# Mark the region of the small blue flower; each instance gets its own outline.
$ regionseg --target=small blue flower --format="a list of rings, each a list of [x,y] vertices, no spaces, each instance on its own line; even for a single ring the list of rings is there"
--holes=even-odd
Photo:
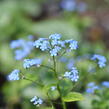
[[[67,11],[75,11],[76,7],[76,1],[74,0],[63,0],[61,3],[61,7]]]
[[[98,60],[98,64],[100,68],[102,68],[106,66],[106,58],[103,56],[96,54],[95,53],[91,59],[92,60]]]
[[[26,50],[18,49],[20,50],[16,50],[14,51],[15,55],[15,59],[17,60],[20,60],[24,58],[28,55],[28,52],[24,51]]]
[[[51,56],[57,56],[57,50],[56,49],[52,49],[50,52]]]
[[[52,91],[56,90],[56,86],[52,86],[51,89]]]
[[[15,52],[15,58],[16,60],[20,60],[24,58],[31,53],[31,52],[33,48],[33,42],[32,41],[28,41],[21,39],[17,40],[12,41],[10,45],[12,49],[15,49],[14,54]]]
[[[52,46],[58,45],[58,40],[52,40],[51,43]]]
[[[20,70],[16,69],[12,71],[10,75],[8,75],[8,80],[19,80],[21,78],[19,76]]]
[[[106,81],[102,82],[102,85],[108,88],[109,88],[109,81]]]
[[[38,97],[34,96],[30,101],[31,102],[33,102],[33,104],[38,106],[42,104],[43,102],[43,100]]]
[[[55,34],[57,33],[51,35],[50,34],[49,39],[55,40],[59,40],[61,37],[61,35],[59,34]]]
[[[40,38],[34,42],[33,45],[34,46],[37,48],[39,48],[40,47],[43,40],[45,40],[45,38]]]
[[[71,70],[75,63],[74,59],[70,59],[68,62],[67,67],[66,65],[67,69]]]
[[[30,68],[32,66],[38,66],[36,67],[40,66],[40,65],[42,61],[43,60],[37,58],[35,59],[25,59],[23,65],[24,68]]]
[[[76,50],[78,47],[78,41],[74,40],[65,40],[65,42],[67,45],[68,43],[71,50]]]
[[[25,41],[21,39],[17,40],[13,40],[10,44],[10,47],[13,49],[21,47],[21,44]]]
[[[87,84],[88,89],[87,87],[86,92],[89,93],[94,93],[96,91],[94,90],[99,90],[101,88],[98,86],[94,84],[96,83],[93,82],[91,82]]]
[[[91,82],[87,84],[88,87],[92,87],[95,86],[95,82]]]
[[[34,46],[37,48],[39,48],[43,51],[47,50],[51,47],[49,47],[49,43],[47,39],[48,38],[40,38],[34,42],[33,45]]]
[[[50,47],[49,46],[49,42],[47,41],[43,41],[40,47],[41,50],[44,51],[49,49]]]
[[[102,68],[106,66],[105,62],[101,61],[99,61],[98,64],[100,68]]]
[[[65,77],[71,80],[72,81],[77,82],[79,78],[78,71],[76,68],[77,67],[72,67],[72,70],[69,72],[65,72],[64,77]]]
[[[78,47],[78,42],[74,40],[71,41],[69,46],[71,50],[76,50]]]
[[[65,41],[58,41],[58,45],[60,45],[62,47],[67,47],[65,45]]]
[[[57,56],[59,51],[61,50],[61,47],[55,46],[55,48],[53,48],[50,52],[51,56]]]

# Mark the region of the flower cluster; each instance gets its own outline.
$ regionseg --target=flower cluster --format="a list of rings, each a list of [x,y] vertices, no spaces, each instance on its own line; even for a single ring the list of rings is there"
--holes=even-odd
[[[32,66],[38,66],[36,67],[40,66],[40,65],[42,61],[41,59],[37,58],[33,59],[25,59],[23,65],[24,68],[30,68]]]
[[[8,80],[19,80],[21,78],[19,76],[20,70],[16,69],[14,70],[9,74],[11,75],[8,75]]]
[[[42,104],[43,102],[44,101],[40,98],[35,96],[29,101],[32,102],[33,102],[33,104],[38,106]]]
[[[34,42],[33,45],[34,46],[37,48],[39,48],[43,51],[48,50],[49,46],[49,41],[48,43],[47,38],[40,38]]]
[[[33,43],[33,44],[36,48],[40,48],[40,50],[44,51],[48,51],[49,52],[51,56],[57,56],[58,54],[62,49],[63,48],[67,47],[68,44],[70,50],[76,50],[78,47],[78,42],[74,40],[66,40],[62,41],[61,39],[61,35],[59,34],[53,34],[48,37],[50,38],[40,38]]]
[[[103,56],[96,54],[95,53],[91,59],[92,60],[98,60],[98,64],[100,68],[102,68],[106,66],[106,58]]]
[[[72,70],[69,72],[65,72],[64,77],[65,77],[71,80],[72,81],[77,82],[79,78],[78,71],[76,68],[77,67],[72,67]]]
[[[28,41],[21,39],[17,40],[15,40],[11,42],[10,47],[13,49],[15,49],[14,54],[15,54],[15,58],[16,60],[20,60],[24,58],[31,53],[31,51],[33,48],[33,41]]]
[[[93,82],[91,82],[87,84],[87,87],[86,92],[89,93],[94,93],[96,89],[97,90],[101,88],[100,87],[94,84],[96,83]]]

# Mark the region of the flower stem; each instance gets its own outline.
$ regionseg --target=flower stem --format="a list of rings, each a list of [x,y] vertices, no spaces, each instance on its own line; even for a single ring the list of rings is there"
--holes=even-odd
[[[22,78],[29,81],[30,81],[34,83],[37,83],[35,84],[43,87],[43,84],[40,83],[32,80],[26,77]]]
[[[54,69],[48,66],[44,65],[39,65],[41,66],[52,70],[53,72],[54,70]]]
[[[58,75],[56,69],[56,60],[54,56],[53,57],[54,70],[55,76],[58,82],[57,84],[57,88],[59,92],[61,100],[61,101],[63,108],[63,109],[67,109],[66,106],[65,102],[63,101],[62,96],[61,90],[59,84],[59,80]]]
[[[36,85],[38,85],[42,87],[45,86],[43,84],[37,81],[32,80],[29,78],[27,78],[21,71],[20,75],[22,79],[29,81],[35,84]]]

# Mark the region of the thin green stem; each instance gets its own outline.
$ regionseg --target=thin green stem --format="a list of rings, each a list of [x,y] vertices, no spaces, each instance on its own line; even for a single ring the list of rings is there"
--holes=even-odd
[[[64,109],[66,109],[66,105],[62,98],[62,94],[59,86],[59,82],[57,85],[57,88],[60,94],[62,104],[63,108]]]
[[[41,66],[52,70],[53,72],[54,70],[54,69],[48,66],[44,65],[39,65]]]
[[[58,79],[58,76],[56,70],[56,61],[54,56],[53,55],[53,59],[54,71],[56,79]]]
[[[54,56],[53,57],[54,69],[55,76],[58,82],[57,84],[57,88],[59,92],[62,104],[63,108],[63,109],[67,109],[66,106],[65,102],[63,101],[62,96],[61,90],[59,84],[59,80],[58,75],[56,69],[56,60]]]
[[[63,100],[64,99],[61,99],[62,101],[63,109],[66,109],[66,105],[64,101]]]
[[[36,81],[32,80],[28,78],[21,72],[20,74],[22,78],[22,79],[30,81],[31,82],[36,84],[34,85],[38,85],[42,87],[44,86],[44,85]]]
[[[35,84],[43,87],[43,84],[40,83],[36,81],[34,81],[26,77],[22,78],[31,82],[35,83]]]
[[[61,58],[66,52],[66,48],[64,51],[60,56]]]

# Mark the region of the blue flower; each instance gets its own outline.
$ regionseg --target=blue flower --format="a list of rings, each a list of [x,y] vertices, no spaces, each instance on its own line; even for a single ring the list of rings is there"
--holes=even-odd
[[[56,46],[65,47],[65,41],[60,40],[61,36],[60,34],[53,34],[49,36],[50,41],[51,39],[51,44],[52,46]]]
[[[14,51],[15,55],[15,58],[16,60],[20,60],[26,57],[28,54],[25,50],[19,49],[20,50],[16,50]]]
[[[94,84],[96,83],[93,82],[91,82],[87,84],[87,87],[86,92],[89,93],[94,93],[96,89],[97,90],[101,88],[100,87]]]
[[[61,50],[61,47],[55,46],[55,48],[53,48],[50,52],[51,56],[57,56],[59,51]]]
[[[108,88],[109,88],[109,81],[106,81],[102,82],[102,85]]]
[[[75,11],[76,7],[76,1],[74,0],[63,0],[61,3],[61,7],[67,11]]]
[[[24,68],[30,68],[32,66],[38,66],[36,67],[40,66],[40,65],[42,61],[41,59],[36,58],[34,59],[25,59],[23,65]]]
[[[58,45],[58,40],[52,40],[51,43],[52,46]]]
[[[74,40],[71,41],[69,46],[71,50],[76,50],[78,47],[78,42]]]
[[[67,45],[68,43],[71,50],[76,50],[78,47],[78,41],[74,40],[65,40],[65,42]]]
[[[14,51],[15,55],[15,59],[18,60],[20,60],[24,58],[31,53],[31,51],[33,48],[32,44],[34,43],[31,41],[27,41],[27,42],[22,40],[22,42],[20,46],[21,46],[21,49],[17,49]]]
[[[65,45],[65,41],[58,41],[58,45],[62,47],[67,47]]]
[[[50,52],[51,56],[57,56],[57,52],[58,53],[56,49],[52,49]]]
[[[71,70],[75,63],[74,59],[70,59],[68,62],[67,67],[67,69]]]
[[[96,54],[95,53],[91,59],[92,60],[98,60],[98,64],[100,68],[102,68],[106,66],[106,58],[103,56]]]
[[[49,37],[49,39],[55,40],[59,40],[61,37],[61,35],[59,34],[51,34]]]
[[[43,51],[47,50],[51,47],[49,47],[49,43],[47,39],[48,38],[40,38],[34,42],[33,45],[34,46],[37,48],[39,48]]]
[[[51,89],[52,91],[56,90],[56,86],[52,86]]]
[[[37,48],[39,48],[41,45],[43,40],[45,40],[45,38],[40,38],[34,42],[33,45],[34,46]]]
[[[33,102],[33,104],[38,106],[42,104],[43,102],[43,100],[38,97],[34,96],[30,101],[31,102]]]
[[[31,52],[33,48],[33,42],[32,41],[28,41],[21,39],[17,40],[12,41],[10,45],[12,49],[15,49],[14,54],[15,52],[15,58],[16,60],[20,60],[24,58],[31,53]]]
[[[12,71],[10,75],[8,75],[8,80],[19,80],[21,78],[19,76],[20,70],[16,69]]]
[[[21,47],[21,44],[25,41],[21,39],[17,40],[13,40],[10,44],[10,47],[13,49]]]
[[[49,49],[50,47],[49,46],[49,42],[47,41],[43,41],[40,47],[41,50],[44,51]]]
[[[65,77],[71,80],[72,81],[77,82],[79,78],[78,71],[76,68],[77,67],[72,67],[72,70],[69,72],[65,72],[64,77]]]
[[[68,47],[65,45],[67,45],[71,48],[68,50],[72,51],[70,50],[76,50],[78,47],[78,42],[74,40],[66,40],[64,41],[59,39],[61,39],[61,35],[59,34],[53,34],[48,37],[50,38],[40,38],[33,43],[33,47],[34,46],[37,48],[41,49],[43,51],[49,51],[50,55],[53,56],[57,56],[61,49],[66,48],[64,47]]]

